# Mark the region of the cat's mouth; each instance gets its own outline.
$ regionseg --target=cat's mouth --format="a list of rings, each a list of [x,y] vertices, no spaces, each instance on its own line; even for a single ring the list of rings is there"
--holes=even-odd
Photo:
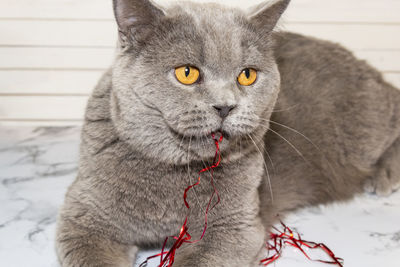
[[[228,133],[220,129],[214,131],[210,131],[205,134],[201,135],[186,135],[179,132],[169,127],[171,134],[172,134],[176,144],[182,152],[184,152],[186,156],[189,160],[209,159],[215,156],[215,151],[216,141],[218,141],[220,151],[227,152],[230,148],[231,142],[230,142],[231,135]]]
[[[212,157],[215,150],[215,140],[220,140],[221,135],[223,137],[223,141],[220,143],[220,147],[221,151],[225,151],[229,146],[230,142],[229,142],[232,137],[229,133],[225,131],[220,128],[213,130],[205,130],[203,133],[199,132],[199,134],[188,134],[182,133],[178,131],[172,127],[168,126],[170,132],[174,139],[176,144],[180,150],[185,151],[192,157],[197,158],[205,158]]]
[[[178,140],[182,142],[186,139],[190,141],[191,140],[192,142],[201,141],[203,142],[207,140],[207,139],[212,140],[215,138],[220,138],[221,134],[223,137],[223,139],[227,139],[229,140],[231,136],[228,132],[224,131],[221,127],[215,130],[207,131],[203,134],[187,134],[181,133],[170,126],[168,126],[169,129],[173,136]]]

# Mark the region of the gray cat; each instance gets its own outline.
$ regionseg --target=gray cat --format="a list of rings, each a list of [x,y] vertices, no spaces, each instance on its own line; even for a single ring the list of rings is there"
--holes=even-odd
[[[351,53],[336,44],[290,33],[274,33],[273,29],[290,0],[280,0],[263,4],[248,13],[214,4],[183,3],[163,10],[147,0],[113,0],[120,35],[119,49],[114,64],[101,80],[89,100],[83,128],[79,174],[69,189],[58,220],[57,253],[62,266],[131,266],[138,248],[161,246],[166,236],[177,235],[187,213],[183,200],[183,190],[197,179],[197,172],[212,162],[216,147],[210,133],[222,133],[225,138],[221,143],[222,163],[214,172],[214,179],[222,201],[209,213],[207,233],[202,241],[191,245],[185,244],[178,250],[174,266],[258,266],[270,225],[277,222],[277,216],[305,206],[347,200],[366,189],[379,194],[388,194],[400,186],[400,92],[382,79],[382,75],[362,61],[355,59]],[[202,234],[204,221],[204,209],[213,191],[207,174],[200,185],[188,193],[190,208],[188,227],[195,240]]]

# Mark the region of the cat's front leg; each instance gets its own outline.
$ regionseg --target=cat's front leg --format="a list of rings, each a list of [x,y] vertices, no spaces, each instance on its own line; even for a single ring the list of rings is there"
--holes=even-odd
[[[137,248],[114,241],[98,233],[91,232],[91,231],[60,218],[60,220],[57,231],[56,244],[56,248],[60,264],[63,267],[131,267],[137,252]]]
[[[117,239],[118,229],[112,229],[113,227],[104,228],[99,226],[97,219],[100,216],[92,213],[83,205],[74,205],[70,197],[60,212],[57,223],[56,242],[56,251],[61,267],[131,267],[137,252],[137,247],[121,242]]]
[[[206,232],[204,239],[194,244],[184,244],[181,249],[177,250],[174,267],[188,267],[186,266],[196,267],[253,267],[258,265],[266,238],[266,231],[259,218],[255,220],[249,221],[244,220],[239,222],[227,222],[218,226],[214,226]]]

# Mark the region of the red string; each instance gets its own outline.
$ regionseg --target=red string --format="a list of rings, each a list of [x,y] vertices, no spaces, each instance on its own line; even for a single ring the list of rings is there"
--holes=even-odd
[[[221,156],[219,144],[223,139],[222,135],[217,139],[213,133],[212,136],[215,143],[216,150],[212,166],[207,167],[199,171],[198,181],[194,184],[189,186],[185,189],[183,199],[188,211],[191,207],[187,201],[187,193],[193,188],[199,185],[201,181],[201,174],[210,170],[211,178],[211,184],[214,190],[208,202],[205,214],[205,220],[202,234],[200,238],[196,240],[191,240],[192,236],[189,234],[187,225],[188,221],[188,215],[185,219],[178,236],[167,237],[164,242],[161,252],[155,255],[149,257],[138,267],[143,267],[147,266],[148,261],[155,258],[160,257],[160,263],[157,267],[171,267],[174,262],[176,251],[185,243],[196,243],[203,239],[207,229],[209,211],[213,209],[220,201],[220,197],[213,181],[213,172],[220,164],[221,160]],[[273,228],[277,233],[270,232],[270,240],[268,241],[266,246],[269,252],[273,251],[273,255],[266,258],[260,261],[260,265],[267,266],[274,262],[281,257],[283,248],[287,245],[294,247],[300,250],[308,260],[330,264],[334,264],[343,267],[343,259],[336,257],[334,253],[324,244],[303,240],[299,233],[294,234],[294,231],[281,222],[284,230],[281,231],[274,227]],[[331,259],[331,261],[313,259],[305,252],[304,248],[313,249],[320,249],[326,253]],[[170,250],[164,251],[169,238],[176,239]],[[212,207],[211,204],[216,194],[217,198],[217,201]]]
[[[211,179],[211,184],[214,190],[208,202],[205,213],[205,220],[202,234],[200,238],[196,240],[191,240],[192,236],[188,232],[187,221],[188,223],[188,215],[185,219],[180,231],[179,236],[167,237],[164,242],[161,252],[155,255],[149,257],[139,266],[142,267],[147,266],[148,261],[155,258],[160,257],[160,263],[157,267],[170,267],[173,265],[177,249],[179,249],[183,243],[189,243],[191,244],[196,243],[203,239],[207,229],[208,219],[208,215],[209,211],[213,209],[220,201],[220,197],[214,183],[213,178],[213,173],[214,169],[220,165],[221,159],[220,147],[219,145],[223,138],[222,134],[218,139],[215,135],[213,132],[212,137],[215,144],[216,150],[212,166],[206,167],[199,172],[198,181],[194,184],[189,186],[185,189],[183,198],[186,207],[189,211],[190,206],[187,200],[187,195],[188,191],[195,187],[199,185],[201,181],[201,174],[205,172],[210,171]],[[165,251],[166,244],[169,238],[175,239],[174,243],[169,251]],[[211,205],[213,199],[216,194],[217,198],[217,202],[212,206]]]
[[[281,257],[284,246],[287,245],[294,247],[300,250],[302,253],[308,260],[337,265],[343,267],[343,259],[336,257],[335,255],[325,244],[308,241],[302,239],[300,233],[294,233],[294,231],[281,222],[283,228],[283,232],[274,227],[273,228],[277,233],[270,232],[270,239],[267,243],[267,248],[269,252],[273,252],[272,256],[268,257],[260,261],[261,265],[266,266],[274,262]],[[320,249],[326,253],[331,259],[330,261],[317,259],[313,259],[305,252],[304,248],[313,249]]]

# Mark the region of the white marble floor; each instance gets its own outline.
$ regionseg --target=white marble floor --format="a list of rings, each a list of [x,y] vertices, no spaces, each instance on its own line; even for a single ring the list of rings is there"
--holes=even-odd
[[[1,127],[0,132],[0,266],[9,267],[43,267],[58,266],[54,250],[54,236],[57,211],[62,202],[65,191],[74,178],[77,168],[79,137],[80,128],[11,128]],[[338,256],[345,259],[345,266],[352,267],[400,267],[400,191],[387,198],[380,198],[369,195],[360,196],[351,202],[321,207],[306,209],[290,216],[285,222],[301,233],[304,239],[326,243]],[[306,259],[297,251],[287,248],[282,258],[272,265],[278,267],[324,266],[324,264],[311,262]],[[153,252],[142,252],[138,260],[140,262]],[[148,266],[157,266],[154,262]]]

